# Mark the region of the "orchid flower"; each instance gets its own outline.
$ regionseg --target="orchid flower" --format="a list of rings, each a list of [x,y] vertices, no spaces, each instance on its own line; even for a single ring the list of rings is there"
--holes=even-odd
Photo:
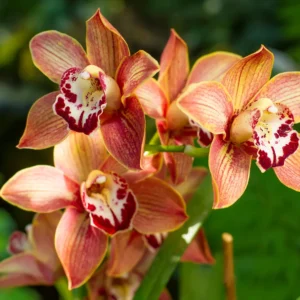
[[[130,56],[128,45],[120,33],[104,18],[99,9],[87,22],[86,42],[87,48],[86,53],[78,42],[69,36],[56,31],[47,31],[36,35],[31,41],[30,46],[33,62],[49,79],[59,84],[60,91],[50,93],[42,97],[34,103],[29,113],[25,131],[17,147],[22,148],[42,149],[55,145],[63,140],[72,131],[80,132],[89,135],[100,127],[107,150],[121,163],[132,169],[141,169],[140,162],[145,135],[145,120],[143,111],[137,98],[132,92],[145,80],[153,76],[159,69],[158,64],[150,55],[143,51],[139,51]]]
[[[219,80],[224,72],[241,58],[237,55],[226,52],[216,52],[202,57],[197,60],[190,73],[189,69],[188,47],[182,38],[173,30],[171,30],[171,35],[163,51],[160,62],[161,66],[158,82],[151,78],[137,88],[136,92],[145,113],[156,120],[157,128],[162,145],[176,145],[189,144],[193,145],[193,140],[198,131],[198,141],[201,146],[208,146],[212,139],[212,134],[196,123],[193,119],[189,120],[187,116],[178,109],[176,105],[176,100],[182,91],[186,90],[192,83],[208,80]],[[182,153],[164,153],[164,158],[170,172],[172,180],[176,185],[183,182],[191,170],[194,159]]]
[[[226,72],[221,82],[203,82],[191,85],[186,90],[177,100],[178,106],[185,114],[194,120],[204,128],[215,135],[210,149],[209,160],[209,165],[212,176],[214,191],[214,208],[223,208],[231,205],[239,199],[246,189],[249,180],[251,159],[256,159],[257,166],[263,172],[273,167],[280,181],[289,187],[299,191],[300,187],[299,179],[300,173],[299,161],[300,155],[298,133],[292,129],[294,123],[300,122],[300,72],[290,72],[279,74],[270,80],[273,63],[273,54],[263,46],[258,51],[240,60]]]
[[[66,208],[56,230],[55,239],[55,247],[69,281],[69,288],[75,288],[86,282],[103,260],[107,249],[108,237],[133,229],[142,234],[151,234],[157,232],[166,232],[174,230],[181,226],[187,218],[184,200],[171,186],[159,179],[151,177],[142,170],[134,176],[132,171],[128,171],[112,157],[107,153],[99,131],[92,136],[71,132],[67,139],[54,147],[54,159],[55,167],[47,166],[37,166],[22,170],[12,177],[1,189],[1,196],[10,203],[26,210],[47,213],[61,209]]]
[[[12,256],[0,262],[0,287],[4,288],[33,285],[53,285],[58,278],[63,275],[62,269],[54,247],[54,234],[62,214],[59,211],[48,214],[36,214],[32,224],[26,227],[27,234],[19,231],[14,232],[10,238],[8,249]]]

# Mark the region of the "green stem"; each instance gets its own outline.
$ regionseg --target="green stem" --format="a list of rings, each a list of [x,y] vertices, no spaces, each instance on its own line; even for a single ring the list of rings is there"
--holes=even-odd
[[[66,278],[64,277],[62,277],[55,282],[55,287],[57,291],[60,296],[60,300],[81,300],[85,299],[87,292],[86,294],[86,290],[85,286],[82,286],[76,289],[73,289],[71,292],[68,288],[68,283]]]

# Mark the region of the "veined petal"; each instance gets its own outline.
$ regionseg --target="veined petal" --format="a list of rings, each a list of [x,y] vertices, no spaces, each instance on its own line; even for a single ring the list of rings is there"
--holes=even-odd
[[[168,100],[164,92],[156,80],[152,78],[150,78],[142,84],[138,86],[134,93],[137,97],[143,109],[145,114],[146,114],[152,118],[156,119],[165,117],[166,115],[168,104]]]
[[[112,276],[117,277],[122,275],[131,271],[142,257],[146,249],[142,237],[142,235],[133,230],[123,233],[121,233],[112,238],[111,243],[111,250],[110,255],[108,261],[107,272],[108,276]]]
[[[187,217],[185,210],[185,203],[181,196],[171,186],[159,179],[151,177],[139,182],[131,184],[130,187],[137,199],[139,207],[136,215],[133,221],[133,225],[136,230],[144,234],[151,234],[159,232],[166,232],[175,230],[181,226],[186,221]]]
[[[81,190],[81,196],[83,204],[86,210],[90,215],[91,225],[105,232],[106,234],[113,235],[118,232],[128,230],[132,228],[132,222],[137,210],[137,202],[135,196],[129,188],[125,179],[114,173],[110,174],[106,174],[96,170],[91,172],[86,181],[87,182],[82,183]]]
[[[266,83],[254,98],[253,102],[258,100],[262,98],[267,98],[271,100],[276,103],[280,103],[287,106],[291,111],[294,117],[295,123],[300,122],[300,72],[288,72],[279,74],[271,79],[270,81]]]
[[[210,171],[212,176],[214,192],[214,200],[213,209],[222,208],[230,206],[238,200],[242,195],[247,187],[250,173],[251,160],[251,156],[247,154],[229,142],[224,142],[221,135],[215,136],[210,149],[209,160]]]
[[[176,32],[173,28],[172,30],[169,39],[163,51],[160,62],[161,68],[158,81],[165,91],[168,98],[171,101],[175,100],[177,96],[182,90],[185,86],[189,70],[188,48],[186,44],[180,36]]]
[[[228,52],[218,51],[201,57],[196,61],[190,73],[187,83],[187,85],[194,83],[198,83],[202,81],[220,81],[222,78],[225,72],[237,62],[241,60],[241,56]]]
[[[71,180],[62,173],[64,172],[49,166],[35,166],[30,168],[24,169],[16,173],[1,189],[1,197],[11,204],[26,210],[38,212],[47,213],[72,205],[79,206],[79,185]]]
[[[141,169],[141,159],[143,152],[143,148],[145,136],[145,116],[140,104],[135,96],[132,96],[125,99],[124,107],[110,115],[105,121],[101,122],[101,130],[104,142],[107,149],[113,157],[126,167],[137,170]]]
[[[21,138],[17,147],[21,148],[42,149],[50,147],[60,142],[67,136],[69,131],[67,123],[60,117],[54,114],[52,107],[59,92],[52,92],[42,97],[35,102],[32,106],[28,114],[26,126],[25,130]]]
[[[213,134],[224,134],[226,131],[228,122],[233,113],[231,99],[225,88],[220,83],[214,82],[203,82],[195,84],[189,85],[187,89],[180,95],[177,101],[178,106],[188,117]]]
[[[155,75],[159,70],[159,65],[157,61],[149,54],[141,50],[129,57],[125,57],[118,68],[116,75],[116,80],[121,90],[122,94],[125,97],[129,96],[142,82],[151,77]]]
[[[105,17],[101,13],[99,8],[94,15],[86,22],[87,29],[86,36],[87,54],[89,59],[91,63],[98,66],[103,69],[106,74],[112,77],[114,77],[116,70],[123,58],[130,55],[130,51],[126,42],[119,32],[113,27]]]
[[[300,175],[300,146],[295,153],[288,157],[285,161],[283,166],[277,167],[274,168],[275,173],[280,181],[285,185],[288,187],[297,191],[300,191],[300,179],[299,181]]]
[[[111,156],[108,156],[101,166],[100,169],[102,172],[107,173],[115,173],[121,176],[123,176],[128,170],[126,167],[119,163],[116,159]]]
[[[55,245],[57,253],[60,259],[69,282],[69,290],[80,286],[86,282],[92,275],[102,261],[105,255],[107,247],[107,237],[102,231],[90,226],[90,222],[88,214],[79,212],[73,208],[67,208],[58,225],[55,237]]]
[[[183,262],[191,262],[201,264],[213,264],[215,263],[215,259],[213,257],[211,253],[210,248],[208,243],[203,229],[200,229],[195,237],[189,245],[188,247],[181,258],[182,263]]]
[[[76,67],[83,68],[89,64],[88,60],[86,56],[85,52],[80,44],[76,40],[69,36],[65,34],[55,31],[45,31],[34,36],[30,43],[30,48],[33,61],[36,67],[48,77],[48,78],[57,83],[59,83],[62,75],[66,70],[72,67]]]
[[[224,76],[221,83],[225,86],[229,93],[232,98],[234,110],[238,112],[244,107],[248,104],[251,99],[260,89],[263,85],[267,83],[270,78],[274,61],[274,57],[272,53],[263,46],[258,50],[258,51],[240,60],[229,69]]]
[[[98,169],[108,156],[101,135],[100,130],[97,130],[89,136],[81,133],[71,132],[67,139],[66,139],[61,143],[55,146],[54,151],[54,161],[55,167],[63,171],[65,175],[72,179],[80,184],[81,182],[85,181],[87,177],[92,170]]]

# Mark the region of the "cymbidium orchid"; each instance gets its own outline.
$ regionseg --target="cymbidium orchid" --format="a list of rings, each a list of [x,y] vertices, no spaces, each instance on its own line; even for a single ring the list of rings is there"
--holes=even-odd
[[[161,67],[158,80],[150,79],[138,87],[136,92],[145,113],[156,120],[157,128],[162,145],[179,145],[188,144],[193,145],[193,139],[197,136],[200,145],[205,147],[209,145],[212,139],[212,134],[207,131],[192,119],[191,120],[176,107],[176,100],[179,95],[193,83],[208,80],[219,80],[224,72],[236,62],[240,59],[240,56],[226,52],[216,52],[202,57],[196,61],[191,71],[189,69],[188,47],[182,38],[173,30],[171,30],[171,35],[163,51],[160,62]],[[193,158],[181,153],[164,153],[165,161],[169,169],[171,175],[172,181],[176,184],[182,183],[191,170],[193,161]]]
[[[270,80],[273,63],[273,54],[263,46],[258,51],[240,60],[225,73],[221,83],[215,82],[204,82],[190,85],[177,101],[179,108],[191,118],[208,131],[212,132],[215,136],[210,149],[209,160],[210,171],[212,176],[215,195],[214,208],[222,208],[232,205],[244,192],[248,183],[250,171],[251,159],[255,158],[259,169],[263,172],[273,167],[279,179],[286,185],[296,190],[300,190],[299,180],[300,170],[299,163],[300,157],[298,133],[292,129],[294,123],[300,122],[300,72],[290,72],[279,74]]]
[[[3,288],[33,285],[53,285],[58,278],[63,275],[62,268],[54,247],[54,236],[57,225],[61,217],[62,213],[59,211],[47,214],[38,214],[35,216],[32,224],[26,227],[27,234],[19,231],[14,232],[10,238],[8,249],[12,256],[0,262],[0,287]]]
[[[60,142],[72,131],[80,132],[89,135],[100,127],[104,140],[107,149],[118,161],[132,169],[141,169],[140,161],[143,148],[145,129],[145,121],[142,109],[137,98],[132,92],[146,79],[153,76],[158,70],[158,64],[150,55],[143,51],[139,51],[130,56],[128,45],[120,34],[104,17],[99,10],[87,21],[86,44],[86,53],[78,42],[69,36],[56,31],[48,31],[38,34],[31,40],[30,48],[34,64],[50,79],[60,85],[60,90],[45,95],[34,103],[29,113],[26,128],[18,146],[24,148],[43,149],[54,145]]]
[[[86,282],[100,264],[106,253],[109,236],[114,236],[133,229],[141,234],[152,234],[158,232],[169,232],[181,226],[187,218],[184,201],[180,194],[169,185],[158,178],[150,177],[145,170],[135,173],[126,169],[111,156],[107,154],[104,144],[98,131],[91,136],[71,131],[68,138],[54,147],[54,159],[55,167],[47,166],[37,166],[20,171],[9,180],[1,189],[1,196],[10,203],[26,210],[47,213],[61,209],[66,208],[56,230],[55,241],[55,247],[69,281],[69,288],[75,288]]]

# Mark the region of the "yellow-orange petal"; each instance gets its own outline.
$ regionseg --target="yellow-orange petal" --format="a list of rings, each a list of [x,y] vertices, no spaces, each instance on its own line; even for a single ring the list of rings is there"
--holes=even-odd
[[[138,210],[134,218],[133,223],[134,228],[141,233],[146,234],[151,234],[161,232],[166,232],[175,230],[181,226],[186,221],[187,217],[185,210],[185,204],[183,198],[169,185],[163,181],[153,177],[151,177],[139,182],[130,184],[130,187],[136,197],[138,204]]]
[[[252,101],[256,101],[262,98],[267,98],[276,103],[280,103],[285,105],[289,108],[292,113],[294,117],[295,123],[300,122],[300,72],[287,72],[279,74],[271,79],[268,83],[264,85],[260,91],[255,96]]]
[[[67,136],[69,131],[67,123],[60,117],[53,113],[53,105],[59,92],[52,92],[42,97],[35,102],[32,106],[28,114],[25,130],[21,138],[17,147],[19,148],[42,149],[54,146],[63,140]]]
[[[165,91],[167,96],[170,101],[173,101],[185,86],[189,70],[188,48],[186,44],[182,38],[178,35],[174,29],[172,29],[170,35],[169,39],[163,51],[160,62],[161,67],[158,81]]]
[[[226,131],[228,122],[232,115],[233,111],[231,99],[225,88],[219,82],[203,82],[195,84],[189,85],[187,89],[180,95],[177,101],[178,106],[188,117],[213,134],[224,134]]]
[[[274,56],[268,49],[262,46],[259,50],[248,56],[242,59],[232,66],[225,74],[222,80],[222,84],[225,86],[229,93],[232,98],[234,109],[237,113],[238,112],[247,105],[252,98],[259,90],[263,85],[267,83],[270,78],[272,70],[274,60]]]
[[[81,45],[73,38],[57,31],[47,31],[40,33],[33,37],[30,43],[30,49],[33,61],[36,67],[42,72],[51,80],[57,83],[59,83],[64,72],[68,69],[74,67],[83,68],[87,66],[89,62]]]
[[[82,133],[70,132],[69,136],[61,143],[54,147],[54,163],[57,168],[63,171],[65,175],[77,182],[80,183],[86,180],[90,172],[99,168],[103,162],[104,162],[108,155],[101,136],[100,130],[97,130],[90,135],[86,135]]]
[[[159,64],[151,55],[144,51],[142,49],[129,57],[125,57],[118,67],[116,74],[116,80],[120,88],[121,92],[124,97],[128,96],[141,84],[147,79],[155,75],[159,70]]]
[[[235,203],[242,195],[246,189],[249,180],[251,161],[251,156],[247,154],[240,149],[229,142],[224,142],[221,135],[216,135],[211,145],[209,157],[209,165],[213,183],[214,195],[214,201],[213,208],[225,208]]]
[[[82,285],[90,278],[102,261],[105,255],[107,247],[107,236],[100,230],[91,226],[89,216],[86,212],[81,213],[72,208],[68,208],[64,213],[57,228],[55,238],[55,247],[69,282],[69,289],[73,289]]]
[[[130,51],[126,42],[122,36],[110,23],[101,13],[99,8],[94,15],[86,22],[87,31],[86,33],[86,37],[87,55],[91,63],[103,69],[106,74],[114,78],[117,68],[120,63],[125,57],[130,55]]]
[[[168,104],[168,100],[164,92],[156,80],[151,78],[146,81],[137,88],[134,92],[138,99],[143,109],[144,113],[152,118],[156,119],[165,117],[166,115]]]
[[[224,75],[225,72],[237,62],[241,60],[241,56],[228,52],[218,51],[201,57],[196,61],[191,71],[188,79],[187,84],[198,83],[202,81],[220,81]]]

